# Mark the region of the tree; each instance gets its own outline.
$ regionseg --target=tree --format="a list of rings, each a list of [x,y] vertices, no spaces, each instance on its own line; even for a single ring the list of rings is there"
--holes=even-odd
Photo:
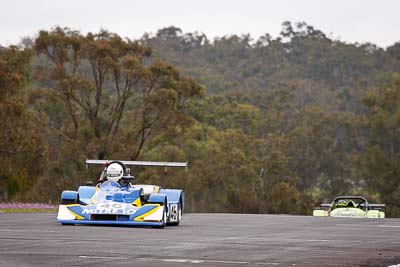
[[[56,28],[51,31],[41,31],[35,41],[35,49],[38,55],[46,58],[50,64],[38,66],[37,72],[42,79],[47,95],[62,102],[69,117],[65,122],[61,130],[62,136],[71,143],[78,143],[84,155],[101,159],[109,157],[122,149],[126,152],[124,156],[134,160],[139,157],[145,145],[151,138],[158,139],[155,143],[162,142],[175,136],[180,127],[185,127],[190,121],[184,113],[184,108],[187,100],[192,97],[201,95],[203,89],[191,79],[181,77],[178,71],[160,60],[152,61],[150,57],[151,49],[142,45],[138,42],[123,39],[117,35],[104,30],[96,34],[89,33],[85,36],[76,31],[65,28]],[[125,127],[120,128],[123,122]]]
[[[1,192],[6,199],[15,199],[19,193],[24,192],[34,184],[38,177],[42,169],[46,149],[42,142],[42,136],[37,126],[34,122],[32,114],[27,107],[28,101],[25,88],[29,78],[29,66],[32,53],[28,50],[20,49],[11,45],[11,48],[0,48],[0,112],[1,116],[0,139],[0,192],[0,198],[2,198]]]
[[[364,118],[366,130],[368,131],[366,148],[363,167],[368,187],[371,192],[378,194],[381,200],[388,204],[388,216],[398,216],[400,213],[400,207],[399,203],[400,199],[400,163],[400,78],[397,74],[386,87],[376,90],[369,91],[363,98],[363,102],[367,109],[367,113]]]

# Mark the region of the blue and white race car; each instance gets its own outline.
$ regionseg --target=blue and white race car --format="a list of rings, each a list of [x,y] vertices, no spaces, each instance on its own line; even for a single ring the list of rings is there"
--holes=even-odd
[[[104,168],[96,186],[80,186],[77,191],[63,191],[61,195],[61,203],[58,210],[57,221],[64,225],[84,224],[107,225],[124,225],[133,226],[137,225],[157,227],[162,228],[166,225],[177,225],[181,222],[184,206],[184,194],[183,190],[175,189],[164,189],[159,186],[143,184],[133,184],[134,177],[130,175],[130,170],[127,166],[149,166],[172,167],[182,167],[187,168],[187,163],[173,162],[120,161],[118,160],[87,160],[85,164],[102,164]]]

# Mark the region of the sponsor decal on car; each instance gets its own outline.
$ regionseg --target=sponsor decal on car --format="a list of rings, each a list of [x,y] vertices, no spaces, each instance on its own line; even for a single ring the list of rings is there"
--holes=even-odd
[[[99,204],[94,207],[83,208],[82,213],[83,214],[116,214],[131,215],[137,212],[136,211],[135,209],[127,209],[127,205],[124,203],[102,203],[100,204]]]
[[[338,211],[336,214],[336,216],[357,216],[357,213],[354,211]]]

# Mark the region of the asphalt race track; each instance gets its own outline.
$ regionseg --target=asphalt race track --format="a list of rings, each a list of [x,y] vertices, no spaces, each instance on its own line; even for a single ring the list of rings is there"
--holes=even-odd
[[[388,266],[400,263],[400,219],[317,218],[305,216],[232,214],[186,214],[181,225],[163,229],[99,226],[63,226],[55,222],[56,214],[32,213],[28,214],[8,213],[0,213],[0,266],[156,266],[337,266]]]

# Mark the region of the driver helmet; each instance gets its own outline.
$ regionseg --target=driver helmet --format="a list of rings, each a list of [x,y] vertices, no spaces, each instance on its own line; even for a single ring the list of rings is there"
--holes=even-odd
[[[341,207],[346,207],[348,205],[348,201],[343,199],[342,199],[338,201],[338,206]]]
[[[120,164],[116,163],[111,163],[107,168],[106,172],[107,180],[110,181],[118,182],[122,177],[123,175],[123,168]]]

